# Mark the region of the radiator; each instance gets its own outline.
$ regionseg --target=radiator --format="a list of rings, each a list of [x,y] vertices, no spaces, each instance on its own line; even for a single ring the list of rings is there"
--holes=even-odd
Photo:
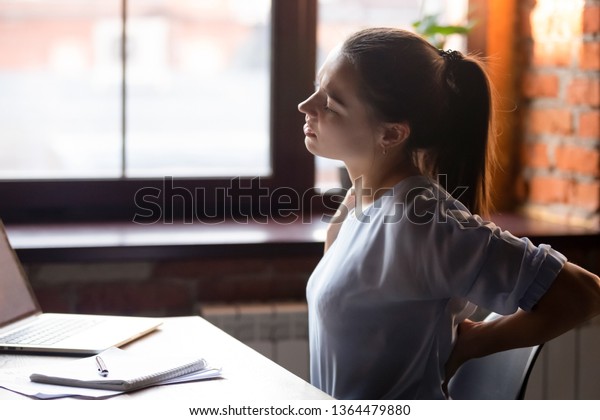
[[[525,398],[530,399],[547,399],[596,400],[600,399],[600,316],[569,332],[545,344],[538,358],[531,374]]]
[[[309,375],[309,366],[307,320],[307,308],[305,303],[291,303],[284,302],[271,304],[247,304],[208,306],[202,308],[202,316],[210,322],[300,377],[308,381]],[[595,319],[545,344],[537,360],[531,375],[525,399],[581,399],[596,400],[600,399],[600,316]]]
[[[306,303],[283,302],[268,304],[239,304],[202,306],[201,315],[208,321],[306,381],[309,380],[308,320]]]

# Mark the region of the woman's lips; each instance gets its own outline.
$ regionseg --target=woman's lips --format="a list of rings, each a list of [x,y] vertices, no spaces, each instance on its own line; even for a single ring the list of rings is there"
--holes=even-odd
[[[316,137],[316,135],[309,126],[308,124],[305,124],[303,128],[304,134],[308,137]]]

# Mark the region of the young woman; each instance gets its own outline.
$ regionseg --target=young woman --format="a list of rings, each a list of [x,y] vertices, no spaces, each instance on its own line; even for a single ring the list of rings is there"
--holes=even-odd
[[[339,399],[445,399],[447,381],[464,361],[506,349],[543,343],[600,313],[600,278],[567,261],[563,255],[546,245],[534,246],[527,238],[518,238],[476,215],[487,213],[489,151],[493,128],[491,91],[487,76],[477,60],[452,51],[439,51],[416,35],[397,29],[380,28],[363,30],[349,37],[340,47],[332,51],[318,75],[317,91],[298,106],[306,116],[305,145],[312,154],[344,161],[354,184],[328,227],[324,256],[307,284],[312,384]],[[476,323],[466,320],[477,305],[507,316],[490,323]]]

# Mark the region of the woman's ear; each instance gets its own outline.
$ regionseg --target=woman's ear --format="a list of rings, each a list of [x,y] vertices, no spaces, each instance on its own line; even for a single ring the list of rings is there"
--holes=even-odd
[[[383,133],[381,139],[381,146],[386,149],[401,145],[410,135],[410,128],[409,123],[403,122],[401,123],[384,123],[383,128]]]

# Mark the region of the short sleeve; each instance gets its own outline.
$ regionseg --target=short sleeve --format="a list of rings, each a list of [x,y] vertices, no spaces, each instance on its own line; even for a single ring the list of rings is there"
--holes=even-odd
[[[501,314],[511,314],[519,308],[529,311],[548,289],[566,262],[566,258],[548,245],[535,246],[528,238],[519,238],[491,223],[471,214],[461,203],[452,199],[439,201],[426,199],[427,203],[421,203],[423,207],[431,206],[436,201],[435,218],[420,225],[414,225],[411,229],[419,231],[418,235],[429,239],[425,245],[418,245],[414,253],[428,254],[429,263],[421,265],[425,267],[419,278],[425,279],[432,297],[441,298],[443,293],[450,298],[464,298],[477,305]],[[434,209],[430,208],[429,214],[434,214]]]
[[[498,228],[489,226],[491,233],[484,260],[481,270],[473,279],[472,283],[465,291],[464,297],[479,305],[501,314],[513,313],[518,307],[529,312],[548,289],[566,262],[566,258],[561,254],[549,246],[544,244],[536,246],[527,238],[518,238],[506,231],[502,231]]]

